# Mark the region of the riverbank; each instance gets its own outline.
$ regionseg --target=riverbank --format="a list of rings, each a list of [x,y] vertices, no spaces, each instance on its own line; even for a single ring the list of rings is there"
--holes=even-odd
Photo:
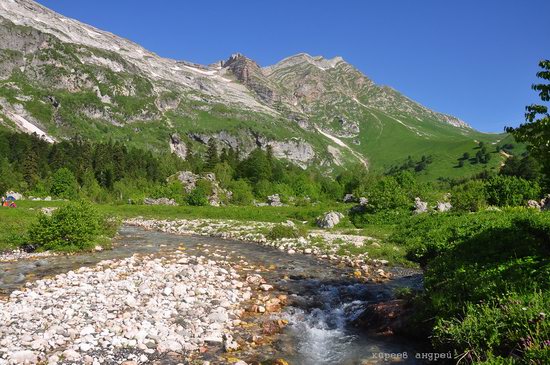
[[[250,285],[228,264],[218,263],[202,257],[189,256],[178,250],[171,257],[135,256],[119,260],[105,260],[92,267],[85,267],[47,279],[39,280],[27,284],[24,290],[12,292],[7,301],[0,302],[0,320],[4,325],[0,329],[0,364],[15,364],[45,362],[49,364],[66,363],[92,364],[149,363],[174,353],[187,354],[198,351],[207,343],[221,343],[230,336],[232,329],[240,323],[239,317],[244,312],[243,303],[253,297]]]
[[[275,248],[290,255],[299,254],[310,255],[319,259],[328,261],[335,265],[344,265],[354,269],[353,273],[356,278],[366,280],[383,280],[390,279],[392,275],[385,267],[389,264],[389,260],[371,258],[368,252],[369,248],[375,249],[381,247],[379,241],[372,237],[347,234],[317,230],[311,230],[302,236],[293,238],[270,238],[270,232],[279,225],[295,229],[295,225],[291,220],[280,224],[265,222],[227,220],[199,219],[160,220],[154,219],[133,218],[125,220],[125,224],[146,229],[181,235],[197,235],[236,240]]]

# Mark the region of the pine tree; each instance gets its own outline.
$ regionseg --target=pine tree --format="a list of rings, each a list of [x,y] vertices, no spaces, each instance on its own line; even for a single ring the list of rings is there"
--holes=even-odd
[[[37,157],[34,151],[30,150],[23,161],[23,178],[30,188],[34,187],[40,178],[39,174]]]
[[[208,147],[206,159],[206,165],[205,167],[210,171],[212,171],[214,167],[218,164],[220,160],[219,159],[218,150],[216,142],[213,137],[211,138],[208,143]]]

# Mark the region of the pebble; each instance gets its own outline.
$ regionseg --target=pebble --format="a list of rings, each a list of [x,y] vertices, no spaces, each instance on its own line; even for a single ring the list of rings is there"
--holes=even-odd
[[[148,355],[160,352],[184,354],[190,351],[196,351],[206,342],[223,343],[222,333],[230,333],[234,322],[242,313],[241,304],[250,298],[250,283],[241,280],[233,267],[200,257],[189,256],[179,251],[171,256],[159,258],[152,255],[144,256],[135,255],[126,259],[102,261],[93,267],[85,267],[49,278],[28,283],[23,291],[13,291],[8,299],[0,302],[0,364],[57,364],[62,357],[67,361],[91,365],[117,363],[128,365],[150,363]],[[121,358],[117,362],[113,355],[135,348],[137,355]],[[258,275],[252,280],[260,284],[266,282]],[[101,354],[101,358],[94,358],[97,354]]]

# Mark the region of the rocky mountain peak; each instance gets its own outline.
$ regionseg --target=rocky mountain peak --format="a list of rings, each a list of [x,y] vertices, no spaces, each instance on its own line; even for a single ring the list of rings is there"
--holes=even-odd
[[[326,70],[334,68],[341,63],[345,63],[342,57],[338,56],[331,59],[327,59],[322,56],[312,56],[306,53],[300,53],[286,58],[274,65],[263,68],[268,73],[270,73],[277,69],[292,67],[303,65],[312,65],[316,67],[321,70]]]

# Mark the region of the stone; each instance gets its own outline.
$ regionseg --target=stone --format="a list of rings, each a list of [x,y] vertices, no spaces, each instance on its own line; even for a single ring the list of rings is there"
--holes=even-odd
[[[415,206],[414,213],[417,214],[427,213],[428,211],[428,203],[423,201],[418,197],[416,197],[415,200]]]
[[[267,197],[267,199],[268,205],[273,206],[283,206],[279,194],[275,194]]]
[[[435,209],[438,212],[446,212],[451,210],[452,208],[452,206],[450,202],[440,202],[438,201],[436,206]]]
[[[158,344],[157,349],[158,351],[162,353],[167,352],[180,352],[183,350],[183,346],[178,342],[173,340],[167,340]]]
[[[541,209],[543,211],[550,210],[550,195],[549,193],[546,197],[542,199],[540,203]]]
[[[537,210],[541,210],[541,206],[539,202],[535,200],[528,200],[527,204],[527,208],[535,209]]]
[[[19,193],[12,191],[10,191],[6,193],[6,198],[10,198],[10,197],[16,200],[23,200],[23,195]]]
[[[260,274],[251,274],[246,277],[246,282],[253,285],[260,285],[264,283],[265,283],[265,281]]]
[[[64,350],[62,354],[65,359],[71,361],[76,361],[80,359],[81,357],[79,353],[74,350],[70,349]]]
[[[355,196],[352,194],[345,194],[344,199],[343,197],[343,202],[346,203],[351,203],[356,201]]]
[[[332,211],[327,213],[326,213],[321,217],[317,219],[317,226],[324,229],[329,229],[333,228],[338,224],[339,224],[341,219],[344,217],[342,213]]]
[[[38,358],[36,353],[32,351],[28,350],[24,350],[20,351],[17,351],[10,354],[9,355],[10,362],[16,364],[35,364],[38,362]]]
[[[144,200],[144,204],[149,205],[160,205],[175,206],[179,205],[175,202],[175,200],[163,197],[161,198],[156,199],[150,198],[145,198]]]

